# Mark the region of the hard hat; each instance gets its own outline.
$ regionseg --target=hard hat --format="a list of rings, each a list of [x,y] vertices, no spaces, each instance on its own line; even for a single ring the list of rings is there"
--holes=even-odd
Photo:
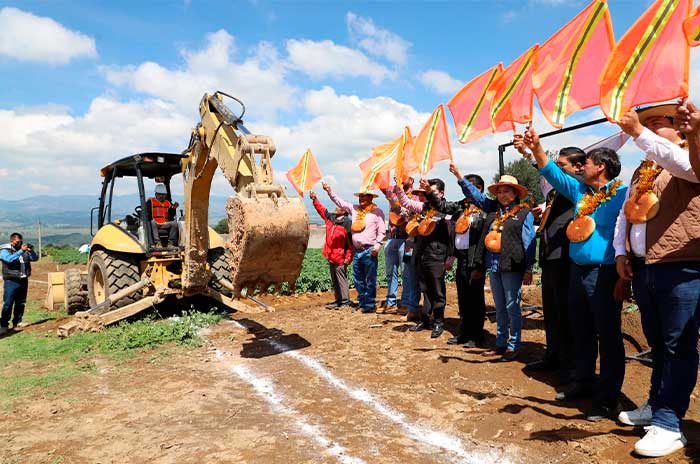
[[[155,194],[167,194],[167,190],[165,185],[161,183],[157,183],[155,187]]]

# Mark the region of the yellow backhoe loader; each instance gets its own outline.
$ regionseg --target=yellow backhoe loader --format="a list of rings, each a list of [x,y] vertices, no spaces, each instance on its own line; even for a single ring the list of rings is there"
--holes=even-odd
[[[278,290],[284,282],[293,288],[300,272],[309,237],[309,215],[300,199],[288,197],[283,187],[274,183],[271,161],[276,149],[270,137],[250,134],[243,124],[242,118],[245,108],[240,100],[230,97],[241,104],[241,116],[235,116],[223,102],[224,93],[217,92],[212,95],[205,94],[200,103],[200,123],[193,129],[188,147],[182,154],[146,153],[132,155],[105,166],[99,173],[104,177],[99,205],[92,213],[97,213],[97,229],[90,246],[87,271],[69,270],[62,276],[50,275],[47,303],[52,306],[63,302],[69,314],[79,316],[59,329],[59,334],[66,335],[78,330],[93,329],[116,322],[165,301],[168,297],[181,298],[202,295],[212,298],[233,309],[249,309],[240,298],[245,297],[262,304],[252,296],[257,291]],[[172,220],[177,223],[178,241],[176,246],[167,246],[168,234],[154,221],[145,185],[150,182],[164,184],[168,201],[172,201],[171,184],[179,177],[184,182],[184,216]],[[227,199],[226,209],[229,232],[227,242],[208,225],[210,189],[217,166],[237,194]],[[117,180],[135,178],[140,200],[133,213],[119,216],[112,206]]]

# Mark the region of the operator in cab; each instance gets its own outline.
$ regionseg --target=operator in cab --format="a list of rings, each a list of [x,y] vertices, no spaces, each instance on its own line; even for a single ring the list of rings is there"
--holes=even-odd
[[[175,202],[173,203],[169,200],[166,186],[159,182],[155,187],[155,196],[148,199],[146,204],[148,217],[151,221],[153,242],[156,247],[160,247],[159,230],[165,230],[168,234],[168,248],[177,248],[178,244],[178,225],[176,219],[176,213],[179,203]]]

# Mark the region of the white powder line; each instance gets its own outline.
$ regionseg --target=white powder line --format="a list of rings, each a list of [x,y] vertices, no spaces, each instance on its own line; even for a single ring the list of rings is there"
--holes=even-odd
[[[251,385],[258,395],[264,399],[270,406],[274,412],[293,418],[295,424],[299,431],[310,438],[317,443],[320,447],[324,448],[326,453],[336,458],[340,463],[347,464],[365,464],[365,461],[359,458],[347,455],[344,447],[338,443],[327,438],[321,428],[308,422],[300,413],[290,406],[286,405],[286,401],[284,397],[276,391],[274,384],[270,379],[254,375],[251,370],[242,365],[236,365],[230,369],[243,380]],[[217,352],[217,358],[223,357],[223,353]]]
[[[337,377],[316,360],[306,355],[294,351],[288,346],[280,342],[269,339],[265,341],[282,354],[293,358],[312,370],[334,387],[344,392],[354,399],[368,405],[378,413],[403,428],[409,436],[420,443],[425,443],[451,452],[458,456],[461,463],[480,464],[489,462],[507,464],[511,463],[510,459],[495,456],[492,451],[486,454],[480,453],[468,453],[464,448],[462,441],[458,438],[431,428],[408,422],[405,415],[395,410],[366,390],[352,387]],[[231,320],[233,324],[244,329],[248,328],[236,320]]]

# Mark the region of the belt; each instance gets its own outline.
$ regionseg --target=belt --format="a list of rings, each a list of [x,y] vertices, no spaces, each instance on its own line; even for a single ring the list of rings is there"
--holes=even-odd
[[[582,264],[572,263],[576,266],[582,269],[587,270],[598,269],[615,268],[615,264]]]
[[[628,256],[628,258],[631,264],[634,265],[645,265],[645,258],[643,257],[632,256]]]
[[[354,247],[355,251],[364,251],[370,248],[373,248],[373,245],[364,245],[366,246],[358,247]]]

